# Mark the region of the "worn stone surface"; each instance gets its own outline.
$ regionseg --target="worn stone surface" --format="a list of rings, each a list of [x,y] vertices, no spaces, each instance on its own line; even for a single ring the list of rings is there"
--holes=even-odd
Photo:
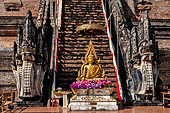
[[[163,82],[163,84],[165,84],[169,83],[170,77],[170,71],[168,67],[170,66],[169,63],[170,65],[170,28],[169,26],[170,22],[168,21],[161,21],[163,22],[155,21],[157,22],[152,23],[152,27],[153,25],[152,29],[154,32],[156,40],[158,44],[159,54],[159,75],[161,79]]]
[[[15,91],[15,84],[16,82],[14,76],[12,72],[11,64],[12,58],[12,53],[13,49],[1,48],[0,51],[1,52],[0,57],[0,89],[2,92],[9,91],[14,89]]]
[[[13,46],[14,41],[16,41],[16,37],[2,37],[4,36],[0,37],[0,48],[12,48]]]
[[[170,41],[164,41],[161,40],[158,41],[159,45],[160,45],[159,50],[160,61],[159,68],[159,75],[164,84],[169,84],[170,78],[170,71],[169,66],[170,68],[170,62],[169,64],[170,60],[170,47],[168,47],[170,46],[166,47],[167,42],[168,42],[169,45],[170,43]],[[159,43],[163,42],[163,44],[161,44]],[[164,45],[163,47],[164,43],[165,42],[165,47]]]
[[[73,111],[76,110],[89,110],[87,111],[96,110],[118,110],[117,101],[110,96],[75,96],[77,95],[73,96],[70,100],[70,103],[68,107],[70,111],[73,110]]]
[[[25,16],[27,11],[30,10],[32,11],[33,15],[33,17],[37,17],[38,13],[39,4],[40,0],[13,0],[14,1],[8,0],[0,0],[0,10],[1,8],[0,17],[0,48],[12,48],[13,46],[13,41],[15,41],[17,36],[18,28],[18,26],[21,26],[23,24],[24,20],[24,16]],[[20,7],[19,11],[7,11],[5,7],[4,3],[14,4],[19,2],[21,1],[21,9]]]
[[[40,0],[21,0],[22,4],[21,9],[20,7],[19,11],[7,11],[5,8],[4,4],[4,0],[0,0],[0,10],[1,8],[0,16],[25,16],[25,13],[29,10],[31,10],[33,14],[34,17],[36,17],[38,13],[39,4]]]
[[[152,5],[151,10],[149,16],[151,19],[170,19],[170,11],[169,9],[170,5],[170,1],[168,0],[144,0],[147,1],[152,2]],[[142,1],[140,0],[122,0],[125,11],[126,16],[127,18],[131,18],[135,16],[135,10],[137,6],[137,2]]]
[[[36,113],[42,113],[42,111],[47,113],[48,112],[57,113],[55,112],[60,113],[169,113],[170,111],[170,109],[165,107],[159,106],[126,106],[120,107],[118,111],[103,111],[105,110],[99,111],[67,111],[69,110],[60,106],[57,107],[17,107],[12,110],[7,109],[6,112],[7,113],[15,112],[16,113],[22,113],[20,112],[27,113],[33,112]]]

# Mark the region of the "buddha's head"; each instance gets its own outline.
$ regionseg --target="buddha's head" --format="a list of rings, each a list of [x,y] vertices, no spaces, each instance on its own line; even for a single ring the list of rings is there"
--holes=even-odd
[[[91,54],[91,55],[88,56],[88,62],[89,64],[93,64],[95,61],[95,56]]]

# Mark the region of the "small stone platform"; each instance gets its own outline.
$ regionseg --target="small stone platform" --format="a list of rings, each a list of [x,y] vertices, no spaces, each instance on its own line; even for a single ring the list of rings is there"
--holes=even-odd
[[[70,112],[72,110],[118,110],[117,101],[111,96],[78,96],[77,95],[73,96],[70,100],[69,108]]]

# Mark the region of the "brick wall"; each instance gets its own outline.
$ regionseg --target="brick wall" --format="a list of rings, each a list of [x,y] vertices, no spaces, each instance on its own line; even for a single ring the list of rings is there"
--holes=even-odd
[[[0,51],[1,52],[0,57],[0,89],[1,91],[5,91],[14,90],[15,88],[15,84],[16,84],[14,76],[11,69],[12,69],[11,66],[11,61],[12,53],[13,49],[1,48]]]
[[[1,11],[0,12],[0,16],[25,16],[25,12],[28,12],[26,11],[31,10],[32,11],[32,15],[35,17],[37,17],[38,11],[40,0],[21,0],[22,4],[22,6],[19,11],[6,11],[4,4],[4,0],[0,0],[0,7]]]
[[[10,16],[12,17],[5,16],[7,17],[0,16],[0,48],[12,48],[13,46],[14,41],[18,40],[17,39],[18,31],[18,27],[23,25],[25,17],[23,15],[22,17],[16,16]],[[34,23],[36,22],[36,18],[34,18]],[[26,11],[25,14],[26,16]],[[14,19],[11,19],[12,18]]]
[[[154,29],[153,27],[156,39],[157,43],[158,41],[159,57],[159,61],[160,59],[159,66],[159,75],[161,79],[163,82],[164,83],[169,83],[170,79],[170,68],[169,70],[170,64],[170,25],[169,27],[167,23],[166,25],[168,26],[164,27],[166,26],[156,27],[155,25]]]
[[[170,1],[168,0],[145,0],[148,1],[152,2],[152,5],[151,10],[149,14],[149,17],[152,19],[170,19],[170,7],[169,9],[170,5]],[[127,18],[132,18],[135,14],[135,7],[136,5],[134,1],[142,1],[140,0],[120,0],[124,3],[123,5],[125,9],[126,14],[125,12]],[[131,10],[131,11],[129,10],[130,8]]]

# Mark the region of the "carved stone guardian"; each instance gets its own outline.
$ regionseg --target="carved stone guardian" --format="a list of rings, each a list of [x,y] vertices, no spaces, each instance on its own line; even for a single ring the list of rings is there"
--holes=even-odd
[[[29,10],[26,16],[24,26],[19,28],[18,38],[17,42],[14,42],[14,54],[12,64],[12,68],[14,75],[16,79],[18,95],[20,99],[24,99],[36,97],[41,97],[42,95],[42,89],[43,85],[44,75],[46,71],[46,65],[43,59],[45,59],[45,55],[41,53],[41,48],[43,48],[41,44],[41,47],[38,42],[38,40],[42,40],[42,36],[38,32],[36,26],[34,25],[32,15],[30,11]],[[37,57],[38,55],[38,59]]]
[[[119,60],[122,65],[123,68],[120,68],[120,72],[121,77],[122,81],[122,84],[127,84],[127,88],[125,85],[124,88],[124,96],[126,96],[127,102],[128,99],[133,101],[134,103],[137,102],[141,103],[150,102],[154,99],[155,94],[155,90],[157,82],[158,75],[157,62],[156,53],[158,55],[155,41],[154,36],[151,35],[151,28],[148,13],[151,8],[152,3],[147,1],[148,0],[140,0],[138,3],[137,9],[139,13],[137,16],[138,21],[139,19],[139,23],[137,26],[130,24],[132,25],[126,24],[128,23],[124,13],[122,5],[120,1],[121,0],[111,0],[111,6],[113,11],[113,15],[112,17],[114,21],[115,28],[114,28],[117,33],[117,37],[119,45],[118,45],[120,49],[120,53],[123,59],[123,61]],[[121,74],[122,71],[126,72]],[[119,54],[118,51],[117,54]]]

